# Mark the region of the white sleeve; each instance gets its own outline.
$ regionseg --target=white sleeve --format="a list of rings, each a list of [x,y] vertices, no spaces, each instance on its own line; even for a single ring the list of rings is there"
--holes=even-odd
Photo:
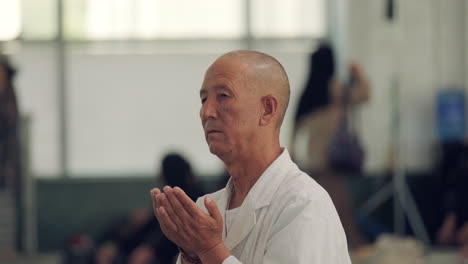
[[[222,264],[242,264],[237,258],[231,255],[232,256],[230,256],[223,261]]]
[[[232,256],[230,256],[223,261],[222,264],[242,264],[238,259],[231,255]],[[182,264],[181,257],[181,255],[179,254],[177,259],[176,264]]]
[[[305,203],[293,203],[284,210],[277,222],[277,228],[267,243],[263,260],[263,263],[274,264],[291,263],[304,264],[316,263],[327,264],[351,264],[348,251],[345,234],[335,210],[326,206],[321,202],[313,202],[309,201]]]

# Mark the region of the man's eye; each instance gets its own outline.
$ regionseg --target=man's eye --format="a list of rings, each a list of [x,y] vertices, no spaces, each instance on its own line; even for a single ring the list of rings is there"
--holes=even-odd
[[[222,98],[226,97],[229,97],[229,95],[225,93],[221,93],[220,95],[219,93],[219,97],[224,97]]]
[[[204,104],[205,103],[207,99],[205,98],[201,98],[201,103]]]

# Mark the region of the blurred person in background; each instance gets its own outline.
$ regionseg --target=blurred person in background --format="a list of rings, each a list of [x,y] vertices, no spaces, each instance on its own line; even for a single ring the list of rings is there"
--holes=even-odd
[[[15,228],[11,223],[15,220],[9,221],[8,217],[14,217],[17,223],[22,223],[21,198],[22,187],[21,187],[22,181],[20,147],[20,118],[18,108],[17,100],[13,83],[16,71],[11,65],[8,57],[0,54],[0,192],[12,197],[13,204],[11,204],[12,209],[15,210],[14,215],[6,214],[2,215],[5,219],[3,229]],[[16,254],[16,250],[22,250],[21,236],[23,231],[21,225],[16,225],[16,229],[13,234],[14,240],[7,244],[3,243],[0,249],[0,258],[15,258]],[[9,208],[7,202],[4,208]],[[8,237],[5,233],[5,237]]]
[[[17,101],[13,84],[13,80],[16,72],[10,63],[8,57],[0,54],[0,189],[8,187],[18,190],[20,180],[19,127],[19,117]]]
[[[95,264],[141,264],[174,263],[178,251],[177,246],[170,241],[162,234],[157,221],[152,214],[151,209],[141,208],[132,212],[128,218],[128,220],[111,230],[101,241],[95,255]],[[193,200],[202,195],[203,191],[198,181],[193,173],[190,163],[181,155],[177,153],[168,153],[164,157],[161,163],[161,170],[160,174],[163,184],[168,184],[174,186],[178,186],[186,190],[189,197]]]
[[[358,64],[353,63],[350,67],[351,85],[347,100],[347,110],[343,104],[343,96],[345,96],[344,86],[335,79],[335,66],[332,48],[327,44],[321,44],[317,50],[311,54],[310,58],[308,79],[300,99],[295,116],[291,144],[293,156],[298,165],[307,172],[321,185],[325,188],[330,195],[338,212],[347,236],[349,248],[356,253],[360,250],[368,251],[368,239],[357,224],[356,216],[350,193],[348,189],[346,178],[350,176],[347,172],[331,165],[329,161],[329,152],[331,144],[340,127],[344,115],[350,116],[355,107],[367,101],[369,97],[369,84]],[[368,253],[361,252],[365,255]]]
[[[439,191],[440,205],[436,207],[438,214],[443,217],[439,223],[436,235],[436,245],[446,247],[454,247],[459,248],[461,257],[465,260],[468,260],[468,194],[467,190],[468,184],[468,141],[461,141],[441,143],[441,150],[439,164],[438,174],[436,185]]]

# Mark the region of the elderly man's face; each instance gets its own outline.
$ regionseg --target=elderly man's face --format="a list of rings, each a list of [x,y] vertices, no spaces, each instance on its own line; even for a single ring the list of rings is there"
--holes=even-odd
[[[210,67],[207,72],[200,92],[201,105],[200,116],[205,133],[205,137],[211,152],[219,157],[229,154],[237,154],[248,149],[251,144],[255,142],[255,137],[257,133],[259,124],[259,117],[261,114],[261,100],[255,88],[253,87],[254,83],[246,77],[247,66],[240,61],[235,59],[221,58]]]

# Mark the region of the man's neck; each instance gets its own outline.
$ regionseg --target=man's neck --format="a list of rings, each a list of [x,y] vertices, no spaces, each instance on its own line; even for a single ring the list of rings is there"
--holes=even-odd
[[[251,189],[266,169],[278,158],[282,151],[278,142],[277,144],[272,144],[263,148],[259,148],[253,149],[241,157],[232,160],[232,162],[226,165],[231,177],[234,189],[231,198],[229,209],[236,208],[241,205]]]

